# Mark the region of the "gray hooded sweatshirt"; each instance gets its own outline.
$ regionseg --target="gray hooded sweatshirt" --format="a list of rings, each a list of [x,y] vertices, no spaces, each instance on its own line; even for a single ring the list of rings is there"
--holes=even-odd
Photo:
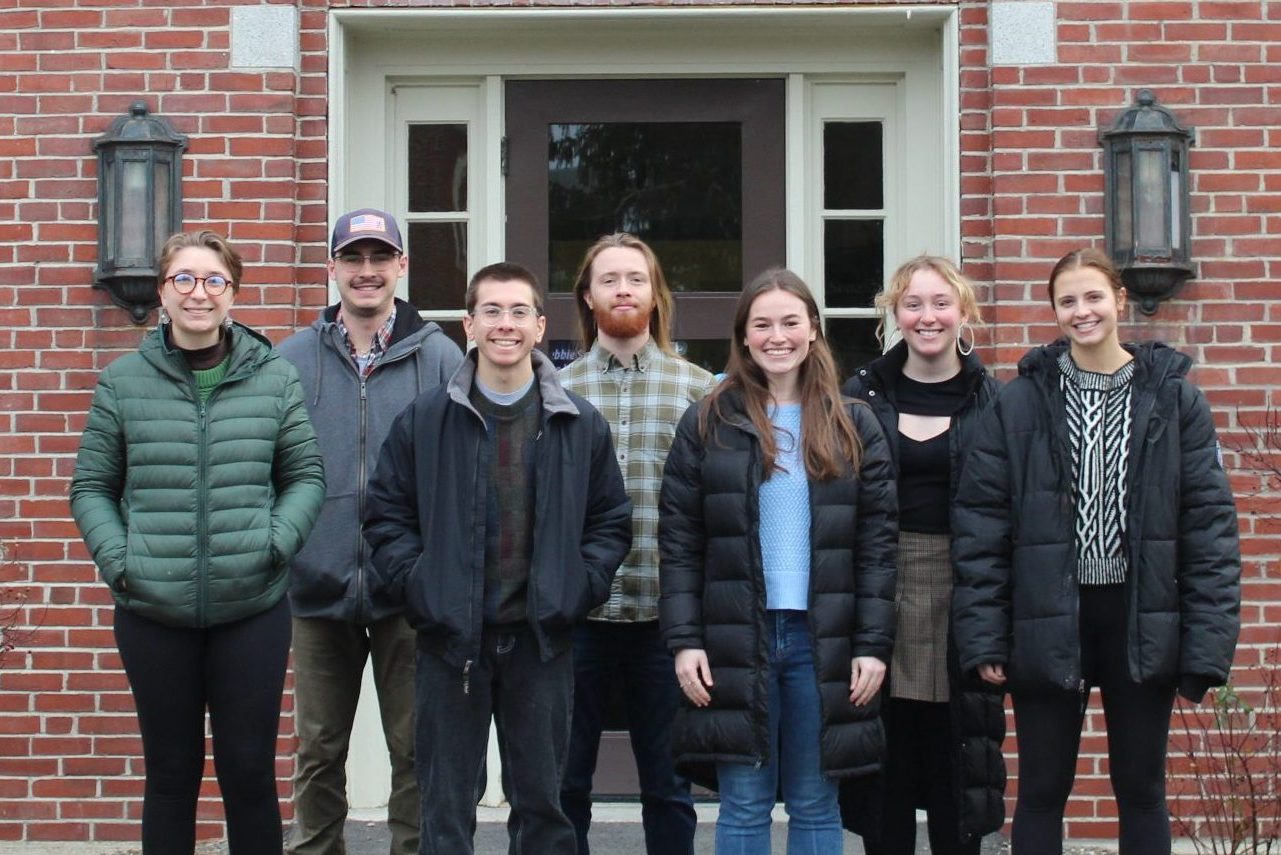
[[[389,346],[367,378],[361,379],[336,320],[339,306],[329,306],[310,327],[291,336],[279,346],[280,353],[295,366],[301,379],[310,418],[317,436],[325,467],[326,495],[320,516],[306,544],[293,560],[289,595],[294,616],[343,620],[364,626],[401,611],[401,606],[369,592],[368,548],[361,533],[367,479],[373,471],[381,447],[396,416],[420,394],[447,381],[462,361],[461,351],[434,322],[423,322],[412,305],[397,299],[397,315]]]

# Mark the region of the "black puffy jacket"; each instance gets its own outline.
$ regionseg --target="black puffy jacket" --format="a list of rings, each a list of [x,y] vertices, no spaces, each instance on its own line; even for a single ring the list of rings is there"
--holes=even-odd
[[[1062,689],[1076,691],[1082,686],[1071,456],[1057,361],[1068,345],[1061,341],[1032,350],[1020,361],[1018,377],[1005,387],[981,424],[978,440],[965,465],[953,518],[957,584],[953,597],[954,627],[962,668],[969,671],[984,663],[1005,663],[1009,689],[1015,693]],[[1208,403],[1200,391],[1185,378],[1191,359],[1160,343],[1127,346],[1135,358],[1125,544],[1128,565],[1125,592],[1128,613],[1125,656],[1131,678],[1141,684],[1209,687],[1226,681],[1239,629],[1240,571],[1237,518]]]
[[[975,679],[963,679],[954,645],[950,645],[949,668],[952,769],[958,821],[957,836],[962,841],[1000,829],[1004,821],[1004,796],[1006,772],[1002,749],[1006,728],[1002,693]],[[896,473],[899,466],[898,407],[894,399],[895,380],[902,372],[908,353],[906,343],[900,342],[880,358],[858,370],[844,385],[842,393],[868,402],[885,432]],[[972,353],[962,358],[962,372],[968,392],[962,406],[954,413],[949,438],[952,495],[955,495],[965,454],[973,444],[979,418],[995,399],[1001,385],[987,373],[980,359]],[[870,823],[862,817],[857,824],[867,829]]]
[[[687,703],[678,711],[672,736],[677,765],[696,782],[714,787],[714,762],[760,763],[768,760],[766,597],[760,546],[758,496],[762,473],[758,436],[733,392],[721,401],[727,419],[714,422],[706,444],[699,438],[698,413],[705,404],[691,406],[682,418],[666,463],[660,501],[660,621],[669,649],[704,648],[715,683],[710,706],[698,709]],[[889,663],[893,645],[897,526],[897,500],[891,463],[883,434],[870,410],[861,404],[848,405],[864,447],[860,473],[829,481],[810,481],[811,559],[808,620],[813,637],[822,713],[821,768],[832,779],[878,771],[883,758],[884,734],[879,717],[879,699],[861,708],[849,703],[851,659],[871,655]]]

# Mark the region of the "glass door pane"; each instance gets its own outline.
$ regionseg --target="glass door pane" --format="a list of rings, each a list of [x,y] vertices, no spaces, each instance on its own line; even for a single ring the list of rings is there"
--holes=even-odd
[[[527,266],[549,284],[547,348],[559,361],[576,353],[579,336],[570,288],[584,252],[600,235],[622,230],[638,235],[655,249],[676,297],[674,337],[685,345],[691,359],[715,371],[723,370],[733,304],[744,282],[764,268],[785,263],[784,146],[784,87],[782,79],[624,80],[509,81],[506,85],[507,179],[507,258]]]

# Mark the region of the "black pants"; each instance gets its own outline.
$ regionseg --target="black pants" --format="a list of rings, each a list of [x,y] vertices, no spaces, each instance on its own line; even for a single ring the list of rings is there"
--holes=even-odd
[[[887,735],[886,785],[881,815],[879,842],[863,841],[868,855],[913,855],[916,851],[916,808],[926,809],[930,851],[936,855],[978,855],[982,840],[977,836],[966,842],[960,841],[958,803],[960,797],[954,784],[952,731],[948,704],[890,698],[882,713]]]
[[[560,807],[560,789],[569,739],[573,691],[573,659],[568,650],[544,662],[532,631],[525,627],[484,628],[479,655],[467,672],[443,660],[420,633],[416,661],[416,735],[415,756],[420,792],[420,855],[471,855],[474,851],[476,811],[492,716],[503,764],[503,785],[511,807],[509,823],[510,852],[528,855],[575,855],[577,846],[574,828]]]
[[[648,854],[655,855],[692,855],[697,820],[688,783],[674,771],[670,740],[671,725],[680,701],[672,656],[661,639],[657,621],[630,623],[587,621],[574,629],[574,701],[568,757],[560,796],[562,808],[575,827],[579,855],[588,855],[593,781],[609,692],[615,677],[622,683],[626,717],[641,790],[642,821]]]
[[[1016,693],[1012,695],[1017,735],[1019,766],[1018,798],[1013,824],[1012,844],[1015,855],[1054,855],[1062,852],[1062,819],[1074,778],[1084,713],[1091,685],[1100,688],[1107,731],[1109,770],[1118,810],[1121,855],[1169,855],[1171,850],[1169,820],[1165,797],[1165,759],[1175,686],[1138,685],[1131,681],[1127,666],[1125,595],[1122,585],[1081,587],[1080,600],[1081,654],[1085,691],[1031,695]]]
[[[205,629],[172,628],[118,607],[115,612],[115,636],[136,703],[143,745],[146,773],[141,840],[145,855],[191,855],[195,846],[196,805],[205,763],[205,709],[209,711],[215,770],[224,802],[229,849],[232,855],[279,855],[282,851],[282,829],[275,779],[275,757],[282,693],[291,634],[289,606],[284,599],[266,612],[238,621]]]

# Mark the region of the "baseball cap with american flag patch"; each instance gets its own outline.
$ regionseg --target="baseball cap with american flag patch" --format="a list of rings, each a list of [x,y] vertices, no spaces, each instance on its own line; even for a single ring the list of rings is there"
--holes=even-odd
[[[337,254],[345,247],[359,240],[371,239],[380,241],[388,245],[398,252],[403,252],[403,245],[400,231],[396,220],[388,213],[373,208],[363,208],[345,214],[339,217],[334,228],[331,241],[331,254]]]

